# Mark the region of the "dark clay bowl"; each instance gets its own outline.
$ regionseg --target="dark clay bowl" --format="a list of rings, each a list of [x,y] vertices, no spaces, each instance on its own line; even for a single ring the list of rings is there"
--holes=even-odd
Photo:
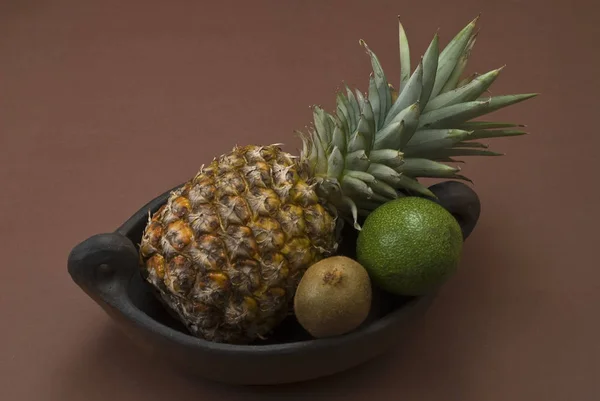
[[[114,232],[92,236],[74,247],[68,258],[68,271],[75,283],[107,313],[136,345],[177,369],[207,379],[231,384],[254,385],[279,384],[309,380],[340,372],[372,359],[399,343],[406,328],[425,312],[435,296],[435,292],[421,297],[399,297],[384,292],[375,287],[372,309],[369,317],[360,328],[346,335],[323,339],[314,339],[307,334],[292,316],[282,323],[268,340],[249,345],[233,345],[209,342],[189,335],[185,328],[168,313],[156,298],[139,273],[137,247],[150,212],[156,211],[167,200],[169,190],[144,206]],[[473,190],[460,182],[448,181],[429,187],[438,197],[437,201],[454,215],[460,223],[465,240],[478,220],[480,210],[479,199]],[[357,234],[352,229],[346,229],[341,253],[352,257]]]

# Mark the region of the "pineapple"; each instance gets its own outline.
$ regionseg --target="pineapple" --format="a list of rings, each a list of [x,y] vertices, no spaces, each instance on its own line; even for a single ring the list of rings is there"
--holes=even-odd
[[[388,80],[377,57],[364,41],[360,41],[369,57],[372,67],[367,94],[346,87],[337,93],[337,111],[331,115],[318,106],[313,107],[314,124],[305,132],[299,132],[302,142],[300,156],[294,156],[281,150],[278,145],[237,147],[202,167],[192,179],[175,191],[158,211],[150,216],[140,244],[140,261],[143,274],[165,304],[187,327],[193,335],[210,341],[243,344],[265,337],[291,312],[291,302],[300,279],[307,268],[321,259],[335,254],[340,240],[340,227],[347,222],[360,231],[359,219],[391,199],[412,194],[434,196],[418,179],[422,177],[468,180],[454,164],[455,157],[500,155],[487,149],[480,139],[526,134],[515,124],[472,120],[536,95],[528,94],[489,97],[484,95],[502,69],[496,69],[481,75],[464,75],[465,68],[476,39],[476,18],[460,31],[440,53],[437,33],[412,72],[407,34],[399,22],[400,75],[397,90]]]

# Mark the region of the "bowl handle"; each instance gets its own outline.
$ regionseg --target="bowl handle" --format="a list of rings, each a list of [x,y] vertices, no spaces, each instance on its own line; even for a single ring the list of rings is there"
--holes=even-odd
[[[476,192],[464,183],[457,181],[445,181],[433,185],[428,188],[437,196],[437,199],[432,199],[446,209],[456,218],[461,228],[463,235],[463,240],[466,240],[475,227],[479,219],[481,210],[480,200]]]
[[[137,271],[138,263],[138,254],[136,248],[129,238],[117,232],[112,233],[104,233],[95,235],[83,241],[75,246],[70,253],[68,259],[68,271],[75,283],[99,304],[112,303],[117,296],[126,292],[126,286],[133,274]]]

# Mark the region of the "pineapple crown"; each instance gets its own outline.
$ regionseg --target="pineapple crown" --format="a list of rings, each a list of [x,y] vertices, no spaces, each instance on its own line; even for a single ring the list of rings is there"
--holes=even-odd
[[[485,138],[523,135],[519,124],[470,120],[533,97],[538,94],[524,94],[482,97],[498,76],[503,67],[483,74],[463,75],[477,36],[475,28],[479,15],[459,32],[440,53],[437,32],[415,69],[411,72],[410,50],[405,30],[399,21],[399,39],[400,73],[398,91],[390,84],[377,57],[363,40],[359,40],[370,58],[372,69],[369,79],[368,93],[364,94],[345,85],[345,90],[337,93],[335,114],[326,113],[320,106],[313,106],[313,124],[306,133],[298,133],[302,140],[301,160],[306,163],[319,193],[359,230],[358,215],[366,216],[381,204],[412,192],[431,197],[436,196],[417,180],[421,177],[470,180],[459,173],[461,168],[445,164],[463,162],[453,158],[463,156],[495,156],[503,154],[488,150],[486,145],[476,141]]]

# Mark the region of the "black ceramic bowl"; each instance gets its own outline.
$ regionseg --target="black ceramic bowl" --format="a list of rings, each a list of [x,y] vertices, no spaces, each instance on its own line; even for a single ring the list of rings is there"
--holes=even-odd
[[[351,333],[333,338],[313,339],[301,328],[292,315],[281,324],[269,340],[249,345],[233,345],[209,342],[192,336],[166,311],[143,280],[138,270],[138,245],[149,213],[155,211],[167,200],[169,190],[144,206],[114,232],[92,236],[74,247],[68,258],[68,271],[75,283],[109,314],[128,337],[136,344],[176,368],[207,379],[232,384],[255,385],[278,384],[309,380],[343,371],[367,361],[381,354],[399,342],[403,332],[413,321],[424,313],[435,296],[435,292],[421,297],[397,297],[374,288],[374,298],[371,313],[363,325]],[[465,239],[473,229],[479,217],[479,201],[475,192],[460,182],[448,181],[429,187],[438,197],[438,202],[453,214],[461,225]],[[350,228],[346,233],[341,253],[352,257],[357,234]]]

